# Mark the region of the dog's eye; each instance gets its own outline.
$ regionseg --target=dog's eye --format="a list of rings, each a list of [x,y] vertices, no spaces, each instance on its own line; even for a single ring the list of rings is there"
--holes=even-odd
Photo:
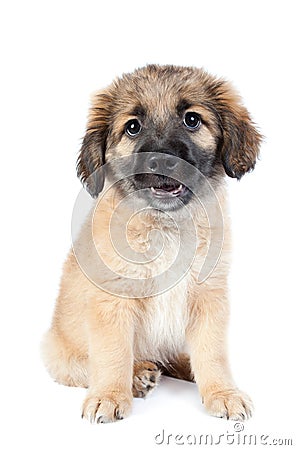
[[[125,133],[130,136],[135,136],[139,134],[142,128],[140,123],[137,119],[133,119],[129,121],[128,121],[125,126]]]
[[[199,114],[195,112],[187,112],[185,115],[183,122],[187,128],[194,129],[198,129],[201,124],[201,118]]]

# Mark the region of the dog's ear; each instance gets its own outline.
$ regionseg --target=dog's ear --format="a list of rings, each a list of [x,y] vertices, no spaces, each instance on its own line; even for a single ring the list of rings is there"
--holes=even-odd
[[[215,109],[217,110],[222,133],[222,137],[220,145],[220,150],[221,160],[227,175],[233,178],[239,179],[246,173],[250,171],[254,168],[257,159],[259,155],[259,150],[262,137],[253,123],[247,110],[242,104],[241,99],[229,83],[223,81],[218,84],[218,89],[216,92],[216,101]]]
[[[96,198],[104,187],[104,169],[106,144],[108,135],[112,104],[112,99],[107,91],[96,93],[93,97],[88,120],[87,129],[77,161],[77,174],[86,189],[92,197]]]

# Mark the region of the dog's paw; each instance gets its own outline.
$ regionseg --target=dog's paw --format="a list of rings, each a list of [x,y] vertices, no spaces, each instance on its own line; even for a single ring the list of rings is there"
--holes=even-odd
[[[146,397],[149,392],[157,386],[161,373],[157,365],[149,361],[142,361],[134,364],[133,389],[132,389],[134,397],[138,397],[142,398]]]
[[[217,417],[240,421],[243,420],[248,419],[252,416],[253,406],[251,399],[247,395],[240,391],[236,389],[228,389],[228,390],[216,392],[211,393],[204,397],[203,401],[206,408],[210,414]]]
[[[87,396],[83,405],[82,418],[86,418],[92,423],[107,423],[112,422],[123,419],[127,416],[131,409],[132,401],[132,397],[127,395],[122,394],[113,392],[110,392],[100,396]]]

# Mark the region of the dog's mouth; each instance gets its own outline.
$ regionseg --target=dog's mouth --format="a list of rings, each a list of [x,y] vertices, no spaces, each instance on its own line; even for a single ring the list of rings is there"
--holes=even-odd
[[[176,209],[188,203],[192,196],[191,190],[187,186],[176,179],[162,175],[146,174],[136,174],[133,178],[132,184],[141,197],[146,199],[153,207],[168,209]]]
[[[150,188],[152,193],[155,198],[159,198],[163,199],[168,198],[180,197],[184,195],[187,189],[183,184],[176,185],[170,184],[164,184],[156,187],[152,186]]]

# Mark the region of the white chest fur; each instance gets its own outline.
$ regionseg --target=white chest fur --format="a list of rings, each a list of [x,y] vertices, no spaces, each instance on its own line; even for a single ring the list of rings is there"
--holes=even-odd
[[[160,295],[146,300],[146,304],[144,317],[140,318],[135,337],[135,358],[141,360],[145,359],[152,360],[165,361],[174,355],[184,352],[185,342],[185,332],[187,320],[187,281],[185,277],[174,287]]]

